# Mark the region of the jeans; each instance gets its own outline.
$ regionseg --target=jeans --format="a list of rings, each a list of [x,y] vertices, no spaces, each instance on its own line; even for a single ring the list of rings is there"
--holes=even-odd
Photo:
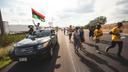
[[[123,42],[121,41],[112,41],[111,44],[107,49],[107,51],[110,49],[115,47],[116,45],[117,43],[118,45],[118,51],[117,55],[121,55],[122,50],[123,46]]]

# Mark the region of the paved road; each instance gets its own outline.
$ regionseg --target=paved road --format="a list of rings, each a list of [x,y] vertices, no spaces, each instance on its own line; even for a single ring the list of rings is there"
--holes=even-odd
[[[102,52],[102,54],[97,54],[94,47],[94,42],[90,39],[88,37],[88,33],[89,32],[85,31],[85,36],[86,42],[87,43],[83,44],[84,48],[83,50],[79,50],[79,53],[76,54],[74,51],[73,43],[70,43],[68,39],[68,36],[64,35],[62,31],[59,31],[58,34],[58,41],[59,41],[57,46],[56,47],[54,55],[52,59],[50,60],[45,60],[41,62],[24,63],[20,63],[14,62],[2,70],[0,71],[3,72],[127,72],[128,70],[128,38],[127,36],[124,40],[124,44],[123,53],[122,51],[123,58],[119,58],[116,56],[117,48],[114,48],[110,50],[109,54],[105,54],[104,51],[105,47],[109,45],[110,43],[111,38],[110,35],[106,34],[105,33],[102,39],[102,43],[99,44],[100,48],[100,49]]]

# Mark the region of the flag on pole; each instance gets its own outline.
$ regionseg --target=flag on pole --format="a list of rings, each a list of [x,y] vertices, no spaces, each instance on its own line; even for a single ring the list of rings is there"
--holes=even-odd
[[[45,22],[45,16],[42,14],[38,12],[32,8],[32,17],[36,19],[38,19],[44,22]]]

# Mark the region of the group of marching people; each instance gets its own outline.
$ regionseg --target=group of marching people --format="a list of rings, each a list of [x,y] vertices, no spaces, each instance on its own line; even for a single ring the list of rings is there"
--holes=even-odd
[[[121,36],[123,24],[122,22],[118,22],[116,26],[112,28],[112,29],[109,33],[112,37],[111,41],[111,45],[107,47],[106,46],[105,52],[108,53],[109,49],[114,48],[116,45],[117,43],[118,47],[118,51],[117,56],[120,57],[121,57],[121,54],[123,46],[123,42],[121,38]],[[71,28],[73,27],[71,26],[67,29],[69,37],[69,41],[71,42],[72,35],[73,37],[75,53],[76,51],[77,53],[79,48],[80,50],[84,48],[83,47],[82,43],[85,43],[85,40],[84,31],[82,27],[75,27],[75,29]],[[94,29],[93,27],[89,29],[89,38],[92,38],[94,40],[95,44],[94,43],[96,51],[96,52],[100,54],[102,52],[100,52],[98,43],[100,43],[100,40],[103,35],[102,28],[101,30],[102,26],[100,25],[96,25],[96,26]]]

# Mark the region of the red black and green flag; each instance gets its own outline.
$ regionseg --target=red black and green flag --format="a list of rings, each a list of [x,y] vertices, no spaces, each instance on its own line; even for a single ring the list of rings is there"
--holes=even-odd
[[[42,14],[38,12],[32,8],[32,17],[36,19],[38,19],[44,22],[45,22],[45,16]]]

